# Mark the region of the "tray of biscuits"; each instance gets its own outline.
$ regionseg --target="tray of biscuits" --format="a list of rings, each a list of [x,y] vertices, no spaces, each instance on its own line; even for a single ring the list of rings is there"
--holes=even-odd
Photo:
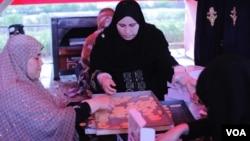
[[[115,103],[115,107],[110,111],[106,110],[98,110],[95,114],[95,119],[97,132],[95,133],[98,135],[103,135],[114,134],[127,133],[128,131],[128,111],[132,108],[133,108],[140,112],[145,120],[146,120],[146,125],[145,127],[153,128],[157,131],[164,131],[169,129],[173,127],[174,126],[174,122],[173,121],[166,112],[161,105],[159,101],[156,97],[152,92],[153,91],[138,91],[136,92],[126,92],[118,93],[114,95],[111,96]],[[100,94],[95,94],[98,95]]]

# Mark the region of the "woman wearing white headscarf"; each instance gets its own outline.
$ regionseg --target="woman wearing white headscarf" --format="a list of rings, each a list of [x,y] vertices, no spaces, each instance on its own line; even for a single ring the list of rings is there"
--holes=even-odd
[[[27,141],[34,140],[54,141],[56,140],[61,141],[66,140],[64,141],[78,140],[78,135],[76,131],[75,126],[87,119],[93,112],[100,108],[109,109],[113,107],[112,101],[107,97],[102,97],[96,100],[92,99],[85,102],[78,103],[77,107],[65,106],[64,107],[57,105],[54,98],[43,86],[39,80],[41,69],[43,63],[41,59],[41,51],[43,47],[37,40],[30,36],[21,34],[12,36],[9,38],[5,47],[0,55],[0,120],[0,140],[5,141],[20,140]],[[108,103],[104,102],[108,100]]]

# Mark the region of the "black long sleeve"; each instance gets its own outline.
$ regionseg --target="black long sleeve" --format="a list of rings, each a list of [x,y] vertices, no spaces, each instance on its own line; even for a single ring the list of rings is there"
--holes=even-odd
[[[76,125],[80,124],[82,122],[86,121],[90,116],[91,110],[89,104],[86,102],[82,103],[80,103],[76,106],[79,106],[79,108],[75,108],[76,116],[76,122],[75,120]]]
[[[183,135],[182,138],[183,140],[187,140],[194,139],[205,136],[211,136],[211,129],[209,121],[206,117],[205,119],[202,119],[198,120],[188,123],[189,128],[189,132],[188,135]]]

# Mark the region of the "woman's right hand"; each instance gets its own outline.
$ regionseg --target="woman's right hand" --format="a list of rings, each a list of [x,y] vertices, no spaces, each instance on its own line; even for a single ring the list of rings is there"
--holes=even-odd
[[[114,102],[110,96],[106,95],[100,95],[102,96],[98,96],[91,99],[85,100],[82,102],[87,102],[89,105],[91,109],[91,114],[100,109],[112,110],[114,107]]]

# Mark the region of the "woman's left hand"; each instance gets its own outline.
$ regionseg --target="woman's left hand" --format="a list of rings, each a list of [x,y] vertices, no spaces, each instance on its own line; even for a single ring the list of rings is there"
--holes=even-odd
[[[103,89],[106,94],[112,95],[116,93],[117,91],[114,87],[117,85],[115,83],[112,79],[112,78],[107,77],[103,76],[105,77],[101,79],[101,84]]]
[[[102,87],[105,93],[111,95],[116,93],[117,91],[114,87],[116,86],[115,82],[112,80],[112,76],[110,74],[106,73],[101,73],[99,74],[98,74],[97,78],[99,82],[99,83]]]

